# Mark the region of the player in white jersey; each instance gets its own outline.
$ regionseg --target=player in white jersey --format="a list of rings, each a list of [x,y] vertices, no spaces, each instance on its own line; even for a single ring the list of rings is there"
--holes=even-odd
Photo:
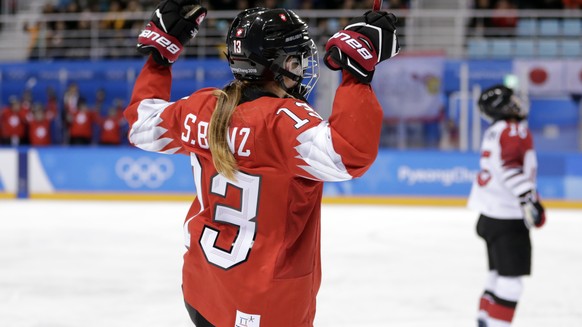
[[[542,226],[545,222],[545,211],[539,201],[536,189],[536,181],[537,161],[531,134],[525,121],[529,108],[508,88],[502,85],[496,85],[482,92],[478,103],[481,115],[492,123],[484,134],[481,148],[480,171],[473,184],[467,206],[480,214],[477,225],[477,234],[486,241],[489,269],[484,292],[480,300],[478,319],[478,327],[510,327],[523,288],[522,277],[531,274],[531,243],[529,233],[529,228]]]

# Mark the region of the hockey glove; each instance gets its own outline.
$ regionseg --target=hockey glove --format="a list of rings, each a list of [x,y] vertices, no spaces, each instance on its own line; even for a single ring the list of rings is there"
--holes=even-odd
[[[519,197],[519,199],[524,216],[524,220],[525,224],[529,229],[533,227],[540,228],[545,224],[546,219],[545,212],[544,208],[538,200],[533,191],[529,191]]]
[[[376,65],[380,62],[393,57],[400,51],[400,48],[396,34],[396,29],[395,24],[398,20],[393,14],[379,11],[368,11],[363,16],[352,19],[346,27],[332,36],[328,41],[326,45],[326,53],[324,57],[324,62],[330,69],[334,70],[345,69],[358,79],[361,83],[370,83],[374,73]]]
[[[185,44],[191,39],[195,37],[198,32],[199,26],[206,16],[207,9],[201,6],[199,1],[195,0],[165,0],[160,2],[150,19],[144,30],[143,29],[138,38],[137,51],[146,55],[151,53],[157,63],[166,66],[173,64],[177,59],[183,50]]]

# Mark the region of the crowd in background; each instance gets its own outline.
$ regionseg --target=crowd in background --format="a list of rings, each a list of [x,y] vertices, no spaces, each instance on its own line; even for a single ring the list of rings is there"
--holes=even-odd
[[[135,57],[139,56],[135,50],[136,37],[143,27],[145,20],[143,16],[137,19],[135,13],[151,12],[160,0],[45,0],[41,14],[43,18],[61,14],[73,14],[66,19],[42,20],[25,24],[25,30],[30,34],[29,59],[33,60],[40,59],[85,59],[93,57],[107,59]],[[78,86],[73,82],[63,94],[57,95],[53,89],[47,90],[47,101],[34,101],[31,97],[31,92],[26,91],[21,95],[12,95],[7,104],[0,107],[0,143],[4,145],[30,145],[35,146],[68,144],[72,145],[85,144],[105,144],[114,145],[127,143],[125,136],[127,125],[122,116],[124,101],[118,98],[113,106],[104,109],[105,95],[102,90],[98,90],[94,102],[88,103],[87,98],[80,94]],[[239,10],[256,6],[271,8],[281,7],[304,10],[315,9],[359,9],[366,10],[372,7],[373,0],[360,1],[346,0],[210,0],[203,3],[210,10]],[[348,22],[329,19],[318,19],[314,28],[322,31],[320,40],[323,45],[329,36]],[[226,31],[231,21],[220,21],[209,18],[205,23],[206,27]],[[409,7],[409,0],[386,0],[384,8],[405,9]],[[99,44],[104,50],[89,44],[96,23],[99,35]],[[101,13],[105,18],[97,21],[88,18],[95,13]],[[213,52],[218,56],[223,52],[220,48]]]
[[[63,13],[74,13],[73,19],[28,23],[25,28],[31,34],[30,59],[85,59],[96,55],[99,59],[137,57],[135,49],[136,36],[143,27],[144,17],[137,19],[132,14],[152,11],[160,0],[45,0],[42,16]],[[124,136],[126,125],[121,114],[124,100],[116,99],[114,105],[105,105],[104,92],[99,90],[90,104],[73,83],[65,93],[58,95],[52,90],[47,91],[47,101],[33,101],[29,92],[11,96],[9,103],[0,105],[0,137],[2,144],[27,144],[36,145],[59,144],[125,144]],[[492,30],[494,36],[511,36],[519,18],[510,12],[522,9],[582,9],[582,0],[474,0],[473,8],[500,11],[492,17],[476,17],[469,22],[470,32],[488,36],[483,30]],[[315,9],[371,9],[373,0],[359,1],[345,0],[209,0],[203,3],[210,10],[239,10],[255,6],[272,8],[281,7],[304,10]],[[317,19],[316,23],[308,22],[318,33],[315,38],[319,46],[324,45],[330,35],[346,24],[348,20],[336,19]],[[98,40],[104,47],[102,54],[88,53],[99,51],[99,47],[89,46],[92,24],[98,24],[99,34],[104,38]],[[410,0],[385,0],[384,9],[409,9]],[[209,18],[205,23],[205,28],[214,28],[225,33],[230,22]],[[96,22],[86,18],[95,13],[104,14],[104,19]],[[206,54],[220,56],[222,48]],[[401,34],[400,42],[405,46],[406,38]],[[399,26],[404,27],[404,19],[400,19]]]
[[[145,18],[136,13],[150,12],[160,0],[45,0],[42,16],[65,13],[74,15],[66,20],[44,21],[26,24],[25,29],[30,34],[29,59],[54,59],[97,58],[102,59],[138,56],[134,49],[135,37],[143,27]],[[573,10],[582,8],[582,0],[473,0],[473,9],[483,9],[497,11],[492,17],[474,17],[469,23],[469,34],[487,36],[512,36],[518,20],[517,9],[566,9]],[[237,10],[257,6],[272,8],[280,7],[303,10],[320,9],[347,9],[366,10],[372,7],[373,0],[356,1],[350,0],[210,0],[202,2],[211,10]],[[323,18],[308,22],[312,29],[323,38],[329,37],[329,33],[348,22],[344,19],[327,19]],[[216,30],[218,34],[227,30],[230,20],[215,20],[211,16],[205,23],[207,29]],[[388,0],[384,2],[384,9],[405,10],[409,8],[411,0]],[[214,56],[222,56],[222,49],[215,46],[204,54]],[[95,12],[104,15],[100,21],[89,19]],[[397,27],[401,28],[406,24],[402,17]],[[400,41],[405,45],[405,34]],[[188,51],[183,56],[189,56]]]
[[[135,37],[143,27],[145,17],[136,18],[136,13],[149,12],[158,4],[159,0],[64,0],[56,1],[47,0],[42,9],[42,17],[48,17],[55,14],[76,14],[67,20],[43,21],[26,24],[25,29],[30,35],[29,59],[102,58],[135,57]],[[359,1],[347,0],[211,0],[203,3],[210,10],[239,10],[256,6],[271,8],[281,7],[306,10],[313,9],[367,9],[372,7],[373,0]],[[214,20],[210,17],[205,23],[208,28],[215,28],[219,31],[226,30],[231,21]],[[384,6],[388,8],[399,9],[406,9],[409,5],[409,0],[387,0]],[[334,20],[330,22],[326,19],[321,19],[316,22],[315,27],[320,28],[328,24],[334,27],[346,22],[338,22]],[[88,18],[94,13],[100,13],[105,16],[101,21],[95,21]],[[97,46],[91,43],[94,38],[96,28],[99,42]],[[222,51],[211,51],[209,55],[221,56]]]
[[[560,10],[564,9],[573,10],[577,10],[582,9],[582,0],[474,0],[473,9],[482,10],[493,10],[495,13],[490,17],[475,17],[470,21],[469,26],[471,29],[470,34],[476,35],[508,37],[515,35],[514,30],[516,28],[519,18],[517,14],[517,10],[539,9],[548,10]]]
[[[81,93],[76,83],[71,82],[60,100],[53,88],[47,88],[47,102],[35,101],[32,96],[32,92],[25,90],[21,96],[11,95],[6,107],[0,108],[0,144],[12,146],[24,145],[39,146],[68,144],[73,145],[88,145],[92,144],[107,145],[120,145],[126,143],[125,136],[127,124],[122,114],[125,104],[123,100],[116,98],[110,106],[105,93],[102,89],[97,90],[93,102],[89,103]]]

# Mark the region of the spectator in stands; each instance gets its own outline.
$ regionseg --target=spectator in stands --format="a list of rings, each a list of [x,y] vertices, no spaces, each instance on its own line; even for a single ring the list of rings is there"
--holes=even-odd
[[[78,15],[81,11],[76,1],[72,1],[66,5],[64,12],[66,14],[70,14],[69,18],[73,17],[76,18],[80,17]],[[78,20],[72,20],[70,19],[65,21],[65,29],[68,30],[74,30],[78,28],[79,22]]]
[[[487,36],[487,30],[493,26],[491,21],[491,17],[473,17],[470,21],[469,26],[471,30],[469,31],[469,35],[474,36]],[[493,5],[490,0],[476,0],[474,7],[475,10],[493,10]]]
[[[28,121],[29,125],[29,134],[30,144],[33,146],[46,146],[51,144],[52,142],[51,124],[53,119],[55,118],[54,113],[48,111],[44,108],[40,102],[36,102],[33,106],[32,113],[30,120]]]
[[[109,8],[103,20],[100,25],[101,29],[106,30],[122,30],[125,24],[125,20],[123,14],[123,7],[119,1],[111,1]]]
[[[121,112],[117,107],[113,106],[108,109],[107,115],[105,117],[101,117],[99,121],[100,126],[100,130],[99,145],[121,145],[122,125],[126,122]]]
[[[2,133],[1,138],[1,144],[7,145],[18,146],[16,145],[26,144],[26,119],[22,113],[20,100],[15,96],[11,96],[9,100],[9,106],[3,109],[0,115],[0,129]]]
[[[39,20],[39,21],[26,22],[23,28],[25,32],[29,33],[30,39],[28,49],[28,57],[31,59],[37,59],[47,55],[46,51],[51,37],[56,26],[56,22],[52,21]],[[41,16],[51,15],[57,13],[57,8],[50,2],[48,2],[43,6]]]
[[[582,9],[582,0],[562,0],[564,9]]]
[[[57,117],[58,113],[58,102],[56,93],[54,89],[55,88],[53,88],[49,86],[46,91],[47,93],[47,97],[46,110],[46,114],[52,116],[53,119]]]
[[[494,35],[497,36],[505,36],[503,37],[513,36],[515,27],[516,27],[518,18],[516,5],[508,0],[497,0],[494,8],[494,12],[491,19],[491,23],[492,27],[496,29]]]
[[[81,96],[78,85],[73,82],[68,85],[67,89],[64,94],[63,99],[63,103],[65,115],[70,115],[74,113],[78,110],[78,107]]]
[[[70,115],[69,119],[70,127],[70,145],[87,145],[91,144],[93,136],[93,129],[95,121],[96,121],[94,112],[92,112],[86,102],[84,100],[79,102],[78,106],[78,110]]]
[[[303,0],[305,1],[300,1],[298,8],[302,9],[303,10],[310,10],[314,8],[313,6],[313,2],[308,0]],[[292,7],[291,9],[293,9]]]
[[[55,59],[61,59],[66,58],[66,24],[62,21],[56,21],[54,29],[47,31],[47,42],[46,40],[47,48],[47,57]]]

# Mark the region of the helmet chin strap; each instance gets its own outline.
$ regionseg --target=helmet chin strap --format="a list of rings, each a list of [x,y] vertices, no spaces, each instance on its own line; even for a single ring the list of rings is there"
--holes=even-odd
[[[257,55],[251,52],[248,57],[250,60],[258,63],[266,67],[276,76],[275,79],[285,91],[294,96],[299,98],[304,99],[304,94],[306,93],[307,89],[301,85],[301,81],[303,80],[303,76],[295,74],[294,73],[275,63]],[[286,77],[295,82],[295,85],[291,87],[287,87],[283,77]],[[301,71],[304,68],[300,66]]]
[[[276,75],[278,80],[281,85],[287,92],[295,97],[299,97],[304,100],[303,96],[306,94],[307,88],[301,84],[303,77],[303,66],[300,58],[297,58],[297,56],[289,56],[285,61],[285,66],[284,68],[277,66],[278,67]],[[293,84],[290,87],[289,84]]]

